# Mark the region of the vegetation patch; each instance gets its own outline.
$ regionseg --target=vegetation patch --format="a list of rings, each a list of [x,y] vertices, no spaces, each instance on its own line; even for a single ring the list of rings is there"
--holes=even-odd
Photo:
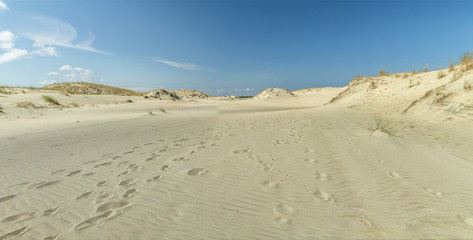
[[[42,97],[44,101],[45,101],[50,104],[55,105],[59,105],[57,106],[61,105],[56,99],[50,96],[47,96],[43,95]]]
[[[16,106],[20,108],[33,109],[37,109],[38,107],[31,102],[20,102],[16,103]]]

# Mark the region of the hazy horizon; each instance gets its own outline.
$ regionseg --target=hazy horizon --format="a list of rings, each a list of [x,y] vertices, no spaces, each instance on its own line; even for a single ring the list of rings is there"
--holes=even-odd
[[[472,49],[473,31],[471,24],[473,17],[469,12],[473,3],[465,1],[245,1],[96,1],[81,0],[72,1],[36,1],[0,0],[0,85],[32,86],[39,87],[56,82],[83,81],[125,88],[137,91],[146,91],[159,88],[170,89],[195,89],[213,95],[253,95],[267,88],[278,87],[294,90],[315,87],[344,87],[355,75],[376,75],[380,68],[386,68],[392,72],[403,72],[428,65],[431,70],[447,66],[449,61]]]

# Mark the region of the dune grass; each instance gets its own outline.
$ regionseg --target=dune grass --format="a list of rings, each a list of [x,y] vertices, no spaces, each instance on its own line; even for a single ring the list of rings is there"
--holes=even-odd
[[[45,101],[50,104],[55,105],[59,105],[57,106],[61,105],[56,99],[50,96],[43,95],[42,97],[44,101]]]
[[[17,105],[16,106],[20,108],[33,109],[39,108],[31,102],[19,102],[15,104]]]
[[[376,116],[374,120],[375,122],[375,123],[374,127],[371,128],[372,132],[370,133],[374,133],[376,131],[380,131],[390,136],[392,136],[394,135],[392,131],[393,127],[388,121],[383,120]]]

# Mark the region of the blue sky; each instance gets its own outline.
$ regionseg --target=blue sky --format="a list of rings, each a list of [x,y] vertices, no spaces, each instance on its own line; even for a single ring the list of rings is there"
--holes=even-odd
[[[172,89],[197,89],[213,95],[253,95],[268,87],[280,87],[292,90],[311,87],[344,86],[356,75],[375,75],[382,67],[394,72],[403,72],[428,65],[433,69],[447,65],[449,60],[473,49],[473,3],[466,1],[274,1],[267,0],[247,1],[217,0],[212,1],[196,0],[135,0],[0,0],[0,85],[39,86],[53,82],[76,81],[86,81],[143,91],[159,88]]]

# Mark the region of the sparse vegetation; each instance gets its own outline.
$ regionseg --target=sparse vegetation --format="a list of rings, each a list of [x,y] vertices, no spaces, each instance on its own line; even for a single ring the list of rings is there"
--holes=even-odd
[[[149,115],[155,115],[152,111],[148,111]]]
[[[33,109],[39,108],[31,102],[19,102],[15,104],[17,105],[16,106],[20,108]]]
[[[424,72],[428,72],[428,65],[425,65],[423,71]]]
[[[74,102],[73,102],[71,103],[70,104],[70,105],[77,108],[78,107],[80,106],[76,103]]]
[[[133,100],[129,99],[127,99],[126,102],[129,103],[133,103]]]
[[[456,71],[455,71],[452,76],[451,81],[452,82],[457,81],[462,75],[462,74]]]
[[[464,90],[467,91],[473,90],[473,80],[471,79],[465,79],[463,87]]]
[[[375,126],[371,129],[373,134],[376,131],[380,131],[384,133],[385,133],[390,136],[394,135],[392,132],[392,130],[393,126],[388,122],[377,117],[375,117]]]
[[[437,78],[440,79],[446,76],[442,69],[439,69],[437,73]]]
[[[404,73],[403,76],[404,79],[409,77],[409,74],[408,73]]]
[[[448,66],[449,72],[455,71],[455,61],[451,61],[450,59],[449,64],[449,68]]]
[[[166,113],[165,109],[162,107],[159,108],[159,109],[162,113]]]
[[[47,96],[43,95],[42,97],[44,101],[53,105],[59,105],[57,106],[61,105],[56,99],[50,96]]]
[[[378,74],[378,77],[389,75],[389,71],[383,68],[381,69],[380,70]]]
[[[435,104],[439,105],[440,104],[445,104],[446,100],[447,99],[452,96],[453,96],[453,93],[445,91],[439,90],[441,91],[437,91],[434,99],[432,103]]]
[[[473,53],[470,52],[466,52],[462,57],[461,55],[460,61],[461,59],[461,64],[464,70],[469,70],[473,69]]]

